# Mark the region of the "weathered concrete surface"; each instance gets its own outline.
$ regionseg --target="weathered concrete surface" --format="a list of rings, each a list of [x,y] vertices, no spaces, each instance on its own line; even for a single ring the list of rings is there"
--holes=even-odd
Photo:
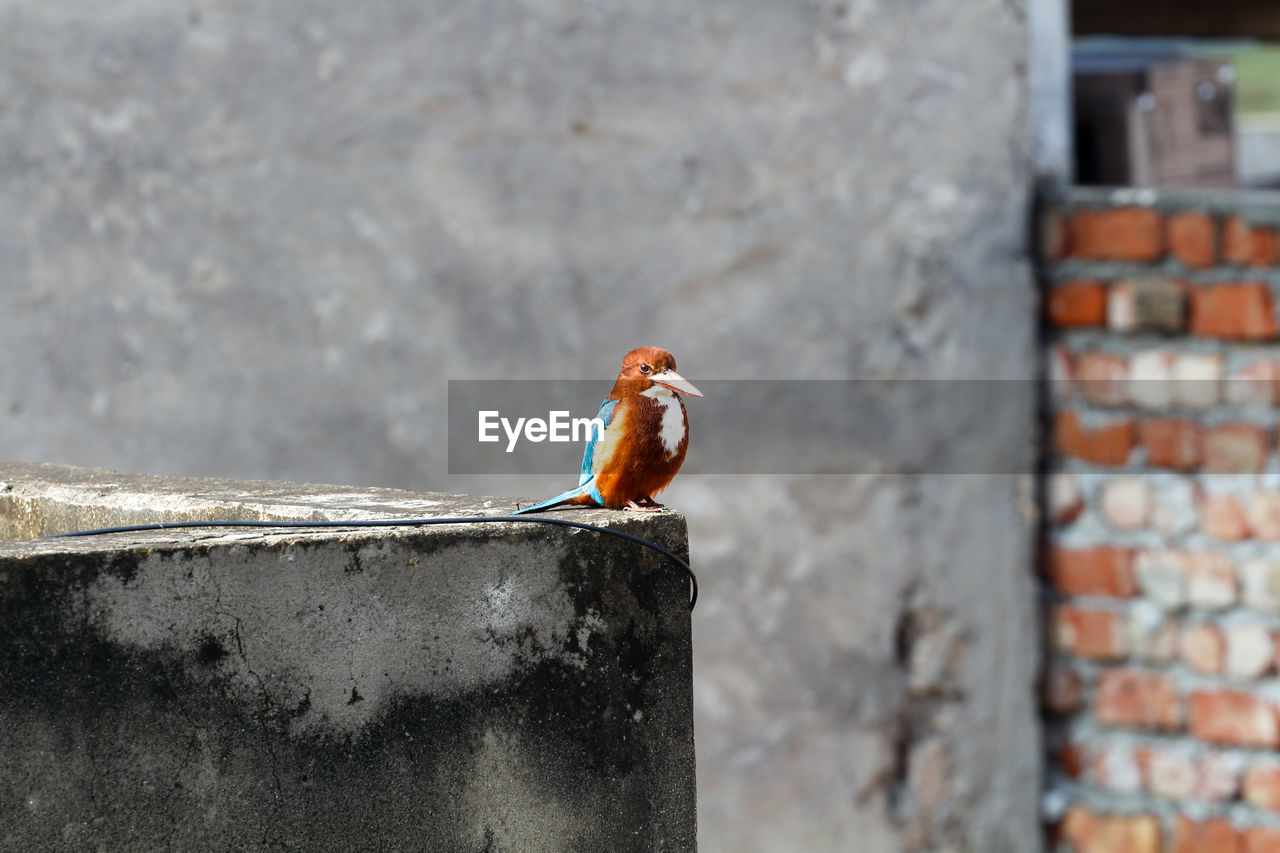
[[[688,589],[684,573],[644,548],[597,534],[499,523],[426,528],[300,532],[199,529],[76,539],[0,541],[0,847],[7,849],[95,849],[520,850],[524,851],[693,850],[695,818]],[[196,518],[336,519],[495,514],[482,500],[379,490],[147,478],[49,466],[0,465],[0,530],[8,537],[105,524]],[[622,528],[682,552],[685,524],[674,512],[648,518],[590,510],[573,517]]]
[[[0,223],[0,446],[6,456],[172,474],[205,474],[535,496],[559,493],[575,476],[469,481],[446,476],[446,378],[597,377],[606,391],[624,351],[647,342],[671,348],[688,378],[1032,378],[1037,311],[1028,256],[1027,24],[1022,0],[691,0],[682,3],[518,2],[159,0],[0,1]],[[1037,849],[1040,758],[1033,694],[1038,644],[1031,576],[1030,488],[1010,477],[900,475],[885,471],[852,478],[678,478],[663,500],[686,514],[704,596],[695,617],[700,841],[703,851],[964,849],[985,853]],[[941,444],[963,424],[996,454],[1028,454],[1034,445],[1034,385],[1009,382],[1027,415],[989,433],[974,405],[924,431]],[[946,688],[905,689],[909,659],[948,661]],[[716,402],[692,403],[691,465],[699,452],[698,409]]]

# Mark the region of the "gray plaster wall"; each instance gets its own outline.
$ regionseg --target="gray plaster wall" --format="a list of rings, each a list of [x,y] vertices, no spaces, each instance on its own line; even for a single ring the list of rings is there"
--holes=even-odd
[[[574,475],[477,480],[447,475],[444,404],[447,378],[572,377],[610,382],[623,351],[646,342],[670,347],[687,378],[1031,378],[1036,314],[1027,255],[1029,192],[1025,8],[1015,0],[619,3],[372,0],[363,3],[2,0],[0,22],[0,440],[5,456],[148,472],[270,478],[536,496],[565,489]],[[1032,490],[1026,477],[901,473],[888,461],[856,477],[681,478],[664,496],[686,515],[705,598],[694,616],[700,844],[703,851],[914,850],[1035,850],[1040,759],[1032,691],[1038,646],[1029,576]],[[977,433],[995,458],[1029,458],[1035,396],[1029,381],[1009,382],[1015,415],[990,426],[977,403],[928,435],[942,451],[957,431]]]

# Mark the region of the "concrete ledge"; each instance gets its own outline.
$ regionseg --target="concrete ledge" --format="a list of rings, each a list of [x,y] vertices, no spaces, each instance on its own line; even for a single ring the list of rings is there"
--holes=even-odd
[[[0,464],[0,569],[0,848],[245,849],[274,846],[315,850],[693,850],[695,825],[690,625],[685,575],[647,548],[585,531],[494,523],[411,529],[167,531],[33,542],[30,537],[80,528],[184,519],[349,519],[506,513],[509,501],[383,490],[143,477],[42,465]],[[608,511],[580,511],[573,518],[625,530],[686,554],[685,522],[677,515],[638,516]]]

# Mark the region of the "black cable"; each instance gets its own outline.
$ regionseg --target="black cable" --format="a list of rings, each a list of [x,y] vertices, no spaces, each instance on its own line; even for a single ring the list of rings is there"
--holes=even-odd
[[[644,546],[666,557],[681,567],[687,573],[691,587],[689,610],[694,610],[698,596],[698,581],[689,563],[661,545],[638,536],[598,525],[545,516],[518,515],[520,516],[450,517],[406,519],[386,519],[343,521],[257,521],[249,520],[229,521],[205,520],[149,523],[73,531],[48,535],[44,539],[81,537],[121,533],[192,528],[237,527],[246,528],[338,528],[415,526],[499,522],[532,523],[548,524],[592,531],[618,537]]]

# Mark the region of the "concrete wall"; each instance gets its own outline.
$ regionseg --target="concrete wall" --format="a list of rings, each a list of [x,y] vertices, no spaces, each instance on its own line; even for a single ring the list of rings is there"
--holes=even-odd
[[[443,410],[446,378],[572,376],[609,382],[625,349],[645,342],[670,347],[688,378],[1031,378],[1035,304],[1027,256],[1026,36],[1023,4],[1007,0],[631,3],[206,2],[6,0],[0,7],[0,357],[3,455],[149,472],[323,481],[533,496],[563,489],[569,477],[472,481],[446,476]],[[1028,575],[1031,486],[1013,476],[898,474],[890,462],[854,477],[686,478],[665,494],[689,519],[693,556],[704,577],[704,600],[695,617],[701,845],[707,851],[952,848],[987,851],[1035,849],[1039,764],[1033,696],[1036,645]],[[945,443],[963,423],[994,459],[1030,456],[1034,393],[1025,381],[1007,385],[1024,413],[991,430],[978,403],[924,432],[927,443]]]
[[[686,574],[663,557],[629,542],[594,533],[507,524],[309,531],[180,530],[80,539],[2,541],[39,534],[152,519],[335,519],[494,514],[479,502],[445,495],[207,480],[143,478],[65,467],[4,465],[0,467],[0,844],[4,849],[611,850],[694,850],[695,810],[690,629]],[[642,518],[596,511],[589,518],[684,552],[684,521],[672,513]]]

